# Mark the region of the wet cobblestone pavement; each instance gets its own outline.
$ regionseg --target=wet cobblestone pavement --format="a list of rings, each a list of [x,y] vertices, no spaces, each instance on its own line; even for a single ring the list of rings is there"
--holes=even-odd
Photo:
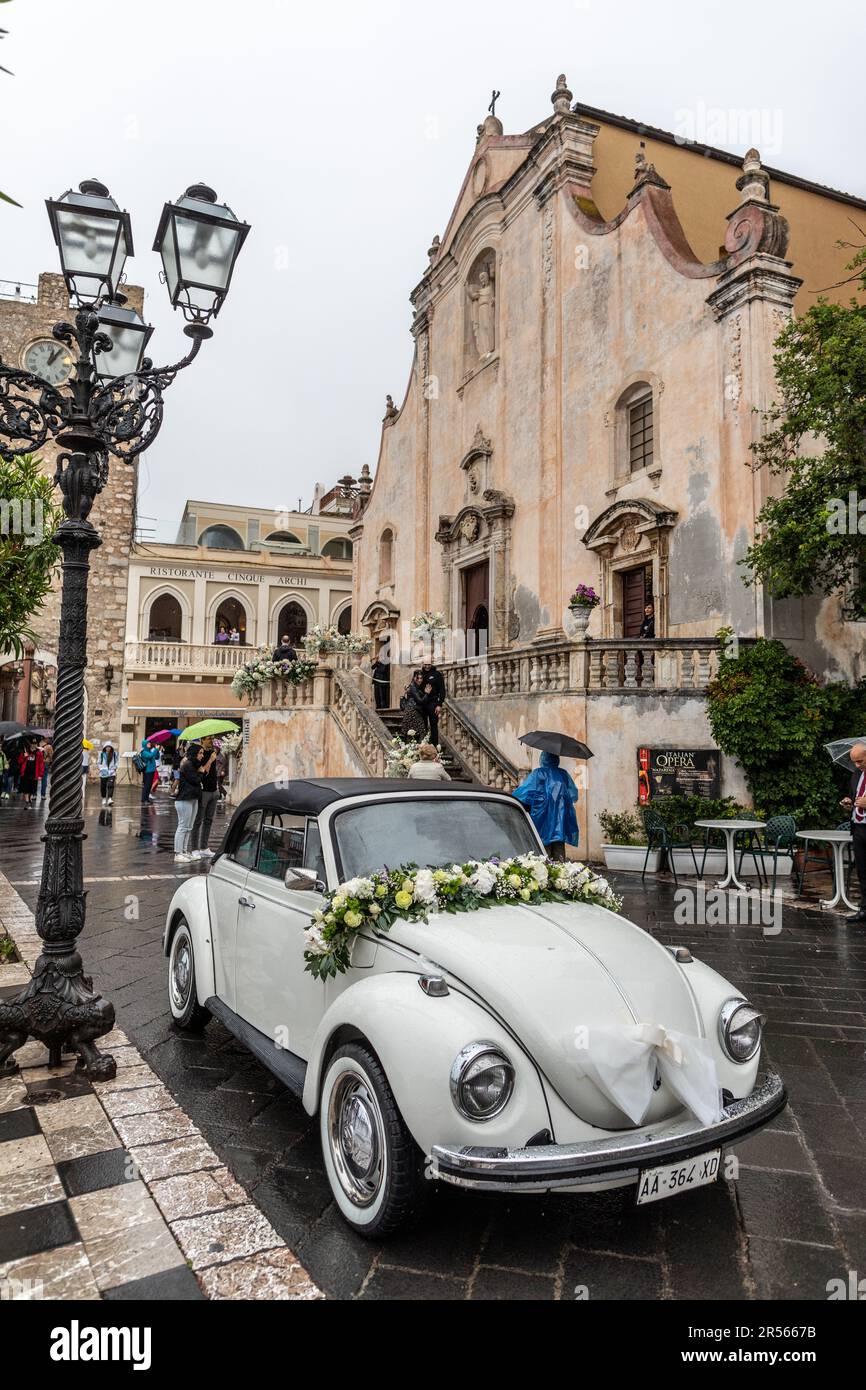
[[[101,811],[97,787],[89,787],[85,863],[88,909],[82,944],[86,968],[116,1007],[118,1023],[323,1290],[336,1298],[570,1299],[581,1285],[592,1299],[827,1299],[827,1280],[866,1274],[866,931],[818,908],[785,906],[781,934],[765,938],[756,925],[673,927],[673,883],[641,884],[638,875],[613,876],[627,915],[668,944],[685,944],[730,980],[768,1015],[766,1058],[783,1076],[790,1094],[790,1108],[762,1134],[737,1147],[740,1179],[639,1209],[631,1191],[584,1196],[528,1196],[513,1202],[438,1187],[419,1227],[385,1243],[366,1242],[347,1230],[331,1201],[320,1157],[316,1122],[217,1022],[196,1037],[177,1034],[169,1017],[161,939],[165,908],[184,872],[172,859],[173,806],[166,798],[140,809],[136,787],[120,788],[113,812]],[[34,910],[41,862],[41,811],[5,802],[0,805],[0,868]],[[215,840],[222,835],[224,819],[216,817]]]

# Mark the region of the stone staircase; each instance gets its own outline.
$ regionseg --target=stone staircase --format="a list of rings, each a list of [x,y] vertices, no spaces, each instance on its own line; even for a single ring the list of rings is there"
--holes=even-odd
[[[442,750],[440,761],[452,780],[456,782],[471,785],[477,783],[477,779],[459,757],[451,745],[443,738],[440,728],[439,743]],[[388,730],[391,737],[399,736],[403,713],[398,709],[379,710],[378,715]]]

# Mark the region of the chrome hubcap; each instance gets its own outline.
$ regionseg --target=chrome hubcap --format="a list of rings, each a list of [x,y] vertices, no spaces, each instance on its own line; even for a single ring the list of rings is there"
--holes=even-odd
[[[341,1187],[352,1203],[358,1206],[369,1206],[378,1194],[383,1180],[385,1148],[381,1117],[375,1095],[365,1077],[359,1072],[348,1072],[341,1076],[335,1086],[330,1099],[328,1117],[328,1132],[331,1155]]]
[[[172,999],[176,1007],[182,1010],[188,1002],[192,978],[192,960],[189,940],[185,933],[175,941],[172,959],[171,979]]]

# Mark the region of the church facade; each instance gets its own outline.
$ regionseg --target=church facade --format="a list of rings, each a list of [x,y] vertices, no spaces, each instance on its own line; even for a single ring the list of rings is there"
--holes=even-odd
[[[780,636],[814,669],[854,678],[866,673],[866,623],[850,618],[836,598],[774,602],[758,587],[746,585],[741,564],[771,479],[749,468],[750,446],[775,395],[772,345],[791,315],[842,278],[846,253],[835,248],[864,202],[763,167],[757,150],[740,160],[575,104],[562,76],[552,95],[553,114],[524,134],[508,135],[496,115],[487,116],[446,230],[430,247],[429,264],[412,294],[414,356],[404,400],[387,409],[374,485],[355,527],[355,611],[371,634],[405,633],[414,613],[440,612],[454,643],[446,655],[491,669],[451,673],[451,691],[516,763],[525,764],[517,740],[541,713],[529,696],[558,695],[548,714],[582,737],[594,714],[566,693],[600,689],[649,719],[662,689],[689,700],[669,703],[651,737],[695,746],[710,743],[699,693],[713,670],[715,633],[729,627],[737,639]],[[584,642],[574,628],[568,598],[581,582],[600,594]],[[650,602],[657,650],[631,651]],[[622,737],[623,719],[607,701],[604,738]],[[619,799],[632,802],[632,747]]]

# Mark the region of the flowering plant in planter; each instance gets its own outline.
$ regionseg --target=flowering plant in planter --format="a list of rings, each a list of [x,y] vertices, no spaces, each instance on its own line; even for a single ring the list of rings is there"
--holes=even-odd
[[[416,638],[422,638],[426,636],[433,636],[438,632],[444,631],[448,625],[443,612],[424,611],[412,616],[411,622],[412,636]]]
[[[300,659],[293,661],[273,661],[265,648],[261,649],[257,657],[243,665],[236,673],[231,684],[231,689],[237,696],[242,697],[251,693],[271,680],[280,679],[296,686],[311,678],[316,668],[315,663],[308,660]]]
[[[569,607],[592,609],[599,605],[601,601],[600,595],[591,587],[581,583],[576,588],[569,600]]]
[[[356,654],[363,654],[369,651],[373,641],[363,633],[357,632],[341,633],[336,626],[315,624],[303,638],[304,647],[308,655],[326,652],[344,652]]]
[[[437,914],[467,912],[504,904],[531,905],[547,901],[589,903],[617,912],[622,904],[605,880],[578,861],[554,862],[539,854],[528,854],[502,860],[470,861],[441,868],[421,867],[410,863],[366,877],[351,878],[326,895],[325,905],[314,913],[306,933],[305,968],[316,978],[325,979],[348,970],[353,937],[364,928],[387,929],[398,919],[427,922]]]

